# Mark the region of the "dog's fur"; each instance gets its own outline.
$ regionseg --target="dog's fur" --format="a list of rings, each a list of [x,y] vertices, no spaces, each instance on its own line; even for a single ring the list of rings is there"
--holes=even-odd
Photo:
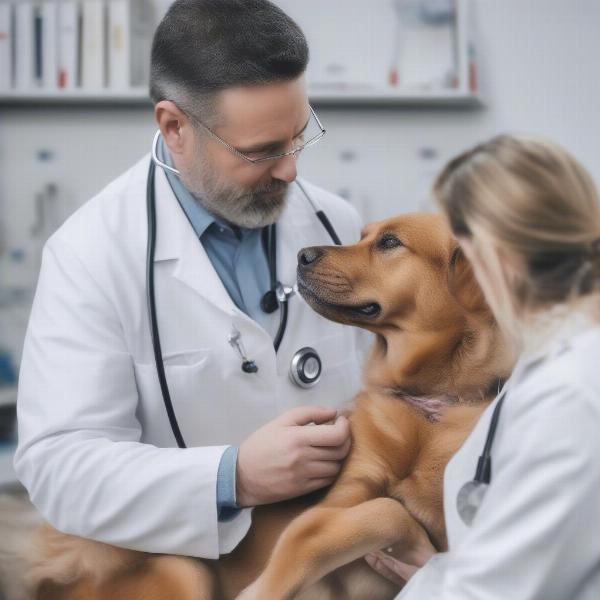
[[[508,375],[511,360],[471,271],[442,217],[414,213],[367,226],[359,243],[353,246],[308,248],[299,253],[298,279],[300,292],[315,310],[330,319],[371,330],[376,338],[365,373],[365,389],[359,395],[350,418],[354,445],[335,484],[315,506],[313,498],[304,498],[255,509],[252,529],[235,551],[217,561],[200,561],[178,557],[156,556],[115,548],[58,533],[47,525],[38,534],[36,563],[30,574],[39,598],[46,600],[104,599],[209,600],[234,598],[241,592],[243,600],[298,598],[314,600],[392,598],[399,589],[370,569],[360,557],[371,551],[393,545],[406,556],[416,556],[427,538],[440,550],[447,548],[442,503],[442,478],[445,465],[464,440],[496,390],[496,381]]]

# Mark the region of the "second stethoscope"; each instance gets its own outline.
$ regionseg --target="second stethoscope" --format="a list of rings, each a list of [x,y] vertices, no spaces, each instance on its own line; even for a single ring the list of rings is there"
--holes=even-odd
[[[172,430],[179,447],[186,448],[174,411],[164,369],[156,311],[156,301],[154,287],[154,259],[156,240],[156,223],[155,176],[156,165],[179,176],[179,171],[160,160],[157,153],[160,131],[156,132],[152,147],[152,154],[148,172],[146,197],[148,229],[146,265],[146,280],[147,302],[150,325],[150,329],[156,368],[163,399]],[[287,327],[289,300],[295,293],[292,286],[284,285],[277,279],[276,260],[276,224],[263,228],[262,241],[268,263],[270,280],[270,288],[261,299],[261,309],[268,314],[280,309],[280,320],[273,344],[277,353]],[[290,378],[299,387],[310,388],[319,382],[322,370],[322,362],[316,350],[310,347],[305,347],[298,350],[293,356],[290,367]],[[329,219],[323,211],[314,201],[300,182],[295,182],[314,211],[317,217],[336,245],[341,245],[341,241]],[[259,370],[254,360],[248,358],[238,330],[234,328],[228,338],[230,345],[239,353],[242,360],[242,370],[251,375]]]
[[[474,479],[464,484],[461,488],[458,493],[456,502],[457,506],[457,511],[462,521],[470,527],[483,501],[483,499],[491,481],[492,473],[491,451],[496,431],[502,408],[507,392],[506,384],[501,392],[493,412],[487,434],[483,451],[479,457],[475,473]]]

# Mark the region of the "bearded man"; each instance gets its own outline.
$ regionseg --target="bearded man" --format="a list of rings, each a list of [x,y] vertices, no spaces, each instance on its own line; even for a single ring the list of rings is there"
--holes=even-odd
[[[24,349],[18,404],[19,445],[15,461],[16,472],[45,519],[60,531],[140,551],[214,558],[231,551],[248,532],[252,507],[305,494],[332,483],[351,444],[348,422],[337,410],[359,390],[362,348],[354,330],[318,317],[294,291],[297,252],[303,247],[330,244],[332,238],[317,216],[317,207],[327,214],[342,243],[356,242],[360,231],[359,216],[345,201],[297,177],[298,154],[324,136],[324,128],[308,102],[305,75],[309,52],[303,33],[287,15],[267,0],[176,0],[156,30],[152,51],[150,91],[158,130],[152,152],[79,209],[47,243]]]

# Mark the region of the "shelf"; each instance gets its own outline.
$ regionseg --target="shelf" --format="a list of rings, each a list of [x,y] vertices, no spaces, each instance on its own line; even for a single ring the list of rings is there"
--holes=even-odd
[[[0,387],[0,407],[8,405],[16,404],[17,398],[17,387]]]
[[[348,87],[349,88],[338,87],[327,89],[309,89],[309,96],[312,104],[316,106],[381,106],[414,107],[450,107],[477,108],[483,106],[481,98],[477,95],[456,90],[426,91],[413,90],[407,91],[392,88]],[[18,107],[22,106],[77,105],[90,105],[151,106],[146,88],[140,88],[116,92],[112,90],[85,91],[81,90],[48,92],[44,91],[19,92],[13,91],[0,94],[0,106]]]
[[[481,98],[477,95],[455,90],[430,91],[426,90],[402,90],[391,88],[384,87],[380,88],[315,90],[310,94],[311,102],[316,105],[325,106],[386,106],[409,107],[456,107],[475,108],[483,106]]]
[[[0,105],[21,106],[72,105],[100,104],[107,105],[113,104],[126,105],[150,105],[147,88],[133,88],[129,90],[116,91],[107,89],[93,90],[46,91],[42,90],[4,92],[0,94]]]

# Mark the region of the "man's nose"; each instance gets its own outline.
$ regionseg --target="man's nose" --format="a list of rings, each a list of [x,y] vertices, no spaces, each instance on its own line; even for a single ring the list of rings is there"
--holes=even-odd
[[[323,249],[319,247],[309,247],[301,250],[298,254],[298,264],[305,267],[310,265],[313,266],[323,257],[325,253]]]
[[[274,165],[271,170],[271,174],[273,178],[288,183],[292,183],[297,177],[297,155],[288,155],[290,156],[285,156],[276,160]]]

